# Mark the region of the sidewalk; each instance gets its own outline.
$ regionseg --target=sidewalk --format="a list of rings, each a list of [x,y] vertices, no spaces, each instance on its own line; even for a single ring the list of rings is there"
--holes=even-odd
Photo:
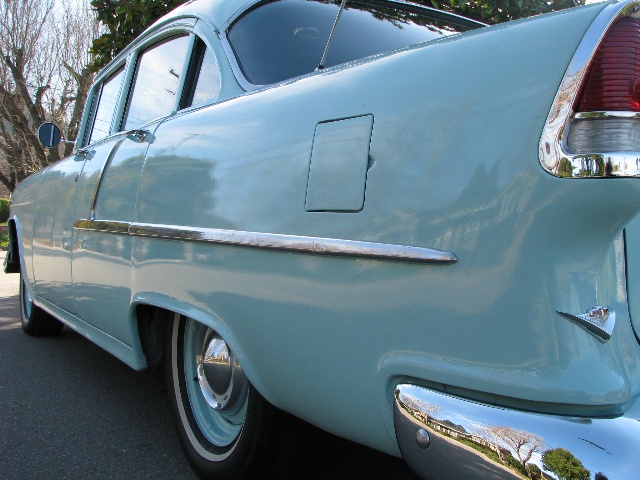
[[[6,299],[13,297],[17,298],[19,291],[19,286],[20,274],[6,274],[0,269],[0,302],[4,303]],[[4,261],[4,256],[1,256],[1,260]]]

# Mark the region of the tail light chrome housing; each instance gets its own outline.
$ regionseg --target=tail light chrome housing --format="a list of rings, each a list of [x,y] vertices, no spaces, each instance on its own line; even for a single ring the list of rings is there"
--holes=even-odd
[[[558,177],[575,178],[610,177],[640,177],[640,2],[636,0],[627,0],[612,3],[605,7],[586,32],[568,68],[554,101],[541,138],[539,150],[541,165],[550,173]]]

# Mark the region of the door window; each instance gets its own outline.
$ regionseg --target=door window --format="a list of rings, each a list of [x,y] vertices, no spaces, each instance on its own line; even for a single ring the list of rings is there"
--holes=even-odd
[[[177,37],[172,37],[143,51],[137,65],[132,89],[130,93],[127,107],[123,123],[123,130],[136,129],[154,119],[168,115],[177,108],[177,97],[182,73],[189,46],[189,36],[184,35]]]
[[[97,85],[91,109],[93,113],[87,129],[88,133],[86,145],[91,144],[119,131],[137,129],[153,120],[167,116],[179,109],[211,103],[218,98],[221,88],[221,75],[215,54],[207,48],[203,40],[192,34],[183,33],[169,37],[143,50],[138,54],[132,81],[125,84],[124,80],[128,67],[122,66],[102,83]],[[114,114],[122,111],[125,100],[124,116],[114,120]]]
[[[124,67],[123,67],[105,81],[103,83],[101,87],[97,107],[95,112],[92,130],[89,140],[89,144],[104,138],[109,135],[114,112],[116,109],[121,88],[122,81],[124,74]]]
[[[201,105],[215,100],[219,94],[221,85],[220,76],[220,72],[214,55],[211,50],[206,49],[204,53],[200,70],[194,91],[193,99],[190,105]]]
[[[221,85],[221,79],[220,72],[215,55],[210,49],[207,49],[205,43],[200,39],[196,37],[187,75],[185,89],[181,103],[180,108],[203,105],[215,101],[220,93]]]

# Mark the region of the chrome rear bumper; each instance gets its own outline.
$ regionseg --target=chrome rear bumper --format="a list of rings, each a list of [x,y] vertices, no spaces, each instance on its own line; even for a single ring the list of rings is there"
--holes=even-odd
[[[629,479],[636,478],[640,469],[640,400],[636,402],[622,417],[597,419],[557,416],[524,412],[472,402],[413,385],[401,384],[396,389],[394,397],[394,418],[397,439],[404,459],[413,470],[423,478],[440,480],[469,478],[478,479],[507,479],[542,478],[540,470],[554,478],[555,470],[571,462],[575,471],[586,476],[576,478]]]

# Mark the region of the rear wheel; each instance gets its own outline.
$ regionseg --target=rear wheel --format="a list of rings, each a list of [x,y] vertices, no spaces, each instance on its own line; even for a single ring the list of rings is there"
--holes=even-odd
[[[35,305],[31,296],[26,286],[26,281],[21,273],[20,286],[20,300],[21,322],[23,330],[29,335],[34,336],[53,336],[59,334],[63,328],[63,324],[59,321]]]
[[[274,422],[275,410],[250,384],[235,357],[224,340],[214,331],[202,324],[186,317],[176,316],[169,337],[167,361],[167,381],[173,402],[173,411],[180,442],[191,465],[201,478],[229,479],[258,478],[267,468],[275,447],[271,426]]]

